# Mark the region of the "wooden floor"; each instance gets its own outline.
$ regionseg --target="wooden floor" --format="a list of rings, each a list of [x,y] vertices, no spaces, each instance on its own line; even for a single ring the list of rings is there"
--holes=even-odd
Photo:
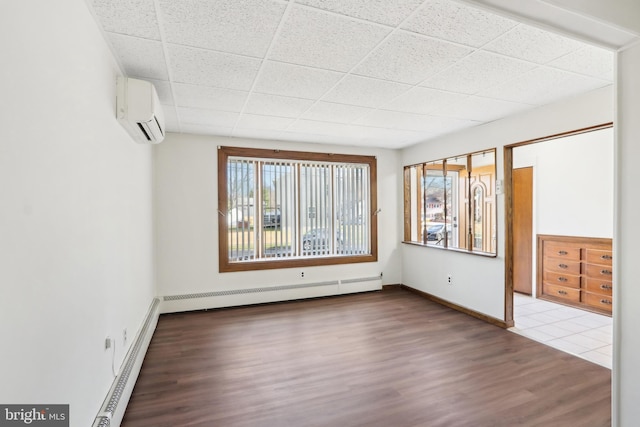
[[[397,289],[371,293],[286,303],[161,316],[122,425],[126,427],[198,426],[249,427],[379,426],[383,427],[438,426],[580,426],[593,427],[610,425],[610,370]]]

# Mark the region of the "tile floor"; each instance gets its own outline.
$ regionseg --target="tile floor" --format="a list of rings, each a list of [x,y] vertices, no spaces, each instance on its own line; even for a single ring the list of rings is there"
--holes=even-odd
[[[533,298],[522,294],[514,293],[514,316],[515,326],[509,330],[537,341],[611,369],[612,363],[612,317],[601,315],[578,309]]]

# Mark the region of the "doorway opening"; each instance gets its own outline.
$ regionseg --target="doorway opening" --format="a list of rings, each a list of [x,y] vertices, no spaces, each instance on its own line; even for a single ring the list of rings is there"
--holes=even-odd
[[[506,219],[505,248],[505,319],[512,331],[611,368],[611,312],[612,268],[606,264],[611,262],[611,241],[613,234],[613,138],[612,123],[587,128],[504,146],[505,180],[504,186]]]

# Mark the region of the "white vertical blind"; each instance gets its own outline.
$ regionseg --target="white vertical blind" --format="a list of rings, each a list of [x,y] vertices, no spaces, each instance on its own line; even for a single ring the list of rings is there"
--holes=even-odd
[[[227,164],[229,221],[228,225],[229,261],[235,262],[252,261],[276,257],[283,258],[338,256],[346,256],[371,253],[371,239],[369,234],[371,215],[369,179],[369,165],[359,164],[281,160],[261,160],[249,158],[229,157]]]
[[[251,233],[251,229],[255,216],[253,197],[257,189],[257,183],[255,179],[255,165],[252,161],[241,159],[230,159],[228,163],[228,169],[229,175],[228,222],[229,230],[234,231],[229,233],[229,259],[236,261],[254,258],[255,238]]]

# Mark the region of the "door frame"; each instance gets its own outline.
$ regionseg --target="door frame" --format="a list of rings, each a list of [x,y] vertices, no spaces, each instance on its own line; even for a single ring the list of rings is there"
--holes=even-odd
[[[517,147],[548,141],[609,128],[613,127],[613,122],[610,122],[602,124],[560,133],[530,140],[523,141],[503,146],[504,177],[505,223],[505,284],[504,303],[505,311],[504,316],[507,327],[514,327],[513,308],[513,267],[514,263],[513,254],[513,173],[513,149]]]

